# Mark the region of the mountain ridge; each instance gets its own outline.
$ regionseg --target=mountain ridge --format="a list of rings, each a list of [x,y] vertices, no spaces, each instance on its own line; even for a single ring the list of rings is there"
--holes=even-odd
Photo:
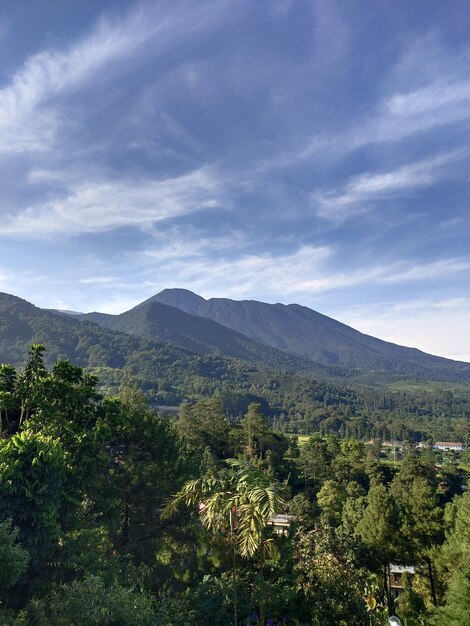
[[[197,354],[206,354],[211,352],[260,364],[271,369],[284,369],[295,372],[303,372],[318,373],[326,368],[301,357],[284,352],[265,343],[259,343],[243,334],[218,323],[212,319],[191,315],[178,308],[150,299],[119,315],[112,315],[95,312],[77,315],[78,319],[93,322],[109,329],[144,337],[157,339],[164,342],[168,342]]]
[[[470,382],[470,364],[429,355],[414,348],[401,347],[363,334],[343,324],[301,305],[287,305],[213,298],[209,301],[187,290],[165,290],[117,316],[97,312],[71,315],[39,308],[15,296],[0,293],[0,347],[6,354],[0,358],[18,363],[24,360],[26,344],[38,340],[49,345],[51,358],[69,358],[84,366],[122,368],[131,363],[138,363],[137,368],[144,370],[148,367],[138,359],[145,351],[166,353],[168,360],[173,353],[176,361],[183,358],[177,350],[183,350],[186,358],[211,358],[234,359],[259,369],[288,372],[323,379],[354,380],[374,384],[398,379]],[[172,300],[179,306],[198,310],[199,315],[190,314],[169,304],[161,303],[159,299]]]
[[[271,304],[250,300],[237,301],[226,298],[212,298],[207,300],[187,290],[173,289],[166,289],[145,301],[157,301],[181,308],[186,312],[215,320],[221,324],[245,334],[249,337],[285,351],[322,364],[364,369],[396,369],[394,363],[406,371],[412,365],[434,369],[454,367],[465,371],[470,369],[470,363],[448,359],[438,356],[428,354],[416,348],[402,346],[367,335],[331,318],[299,304]]]

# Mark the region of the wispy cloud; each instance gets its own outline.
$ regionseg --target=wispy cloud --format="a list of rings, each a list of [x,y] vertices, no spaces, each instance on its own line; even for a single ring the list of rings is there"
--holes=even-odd
[[[425,132],[430,133],[437,129],[457,123],[470,123],[470,83],[467,70],[470,47],[453,54],[447,53],[435,39],[424,38],[422,45],[412,47],[391,71],[388,79],[383,78],[381,90],[375,104],[369,106],[365,116],[361,119],[355,116],[351,124],[336,131],[316,131],[309,136],[304,128],[296,149],[275,154],[258,162],[258,172],[264,172],[294,165],[327,156],[342,158],[345,154],[368,146],[398,143]],[[437,58],[443,57],[427,67],[427,71],[423,71],[428,56],[432,55],[432,47]]]
[[[33,206],[4,219],[0,227],[0,235],[28,236],[33,238],[53,234],[74,234],[100,232],[127,226],[149,228],[156,222],[173,218],[204,209],[219,207],[219,198],[220,188],[212,172],[206,169],[200,169],[181,176],[157,181],[142,179],[98,182],[94,181],[80,182],[74,180],[68,181],[65,197],[51,200],[38,206]],[[47,173],[38,173],[32,178],[36,180],[47,178]]]
[[[341,221],[355,214],[369,210],[373,201],[395,197],[405,190],[411,190],[434,184],[446,176],[452,175],[449,165],[469,154],[468,151],[458,150],[414,163],[406,165],[385,173],[366,173],[354,177],[340,190],[317,191],[312,194],[312,201],[317,210],[318,216],[335,221]]]
[[[341,251],[332,246],[304,245],[290,252],[247,253],[244,248],[254,243],[240,238],[232,241],[228,238],[222,238],[223,245],[217,245],[217,238],[197,237],[193,232],[190,239],[176,233],[168,242],[166,235],[156,239],[155,247],[144,252],[134,267],[149,292],[156,291],[169,285],[192,288],[208,298],[223,294],[230,297],[276,300],[282,295],[282,299],[306,301],[315,295],[334,290],[343,290],[366,286],[409,284],[425,280],[432,281],[470,271],[470,259],[457,257],[440,259],[429,262],[420,262],[413,260],[393,262],[387,265],[378,263],[347,269],[337,269],[343,265]]]
[[[93,81],[105,82],[111,74],[124,69],[117,63],[138,53],[151,41],[155,53],[161,52],[167,47],[173,47],[190,35],[202,30],[208,31],[221,21],[229,18],[228,6],[232,4],[226,0],[215,6],[211,3],[203,2],[190,5],[184,10],[160,6],[142,5],[123,18],[110,20],[102,18],[92,32],[65,50],[44,50],[28,58],[24,64],[13,76],[11,82],[0,91],[0,153],[42,152],[50,148],[56,140],[59,129],[70,122],[65,98]]]
[[[44,51],[31,56],[13,77],[11,83],[0,91],[0,153],[42,151],[48,149],[54,141],[63,114],[60,108],[52,104],[59,95],[77,88],[98,73],[108,63],[124,56],[144,42],[150,33],[141,13],[135,13],[127,20],[113,24],[102,20],[93,33],[73,46],[67,51]]]

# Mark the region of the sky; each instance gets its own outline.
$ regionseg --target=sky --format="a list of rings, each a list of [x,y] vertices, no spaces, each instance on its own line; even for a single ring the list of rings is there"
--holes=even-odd
[[[454,359],[470,361],[470,13],[467,0],[183,0],[140,2],[113,0],[5,0],[0,6],[0,289],[43,307],[120,313],[165,288],[184,287],[206,297],[223,297],[303,304],[376,337]]]

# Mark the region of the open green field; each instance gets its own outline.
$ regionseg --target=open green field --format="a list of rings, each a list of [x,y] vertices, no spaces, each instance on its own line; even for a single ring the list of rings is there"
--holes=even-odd
[[[303,435],[295,433],[285,433],[285,435],[290,437],[294,437],[294,436],[298,438],[298,443],[299,447],[301,447],[306,444],[306,443],[311,435]]]
[[[469,385],[464,383],[454,383],[434,381],[412,381],[402,380],[400,381],[395,381],[388,384],[387,387],[389,390],[417,392],[421,391],[430,392],[436,392],[449,391],[453,392],[460,391],[469,391]]]

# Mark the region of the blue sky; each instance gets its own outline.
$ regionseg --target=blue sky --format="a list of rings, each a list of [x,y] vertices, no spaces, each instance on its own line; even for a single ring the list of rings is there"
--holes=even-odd
[[[303,304],[375,336],[444,356],[470,361],[470,40],[470,15],[467,0],[353,0],[232,0],[151,2],[24,0],[0,5],[0,289],[46,307],[121,312],[166,287],[185,287],[203,295]]]

